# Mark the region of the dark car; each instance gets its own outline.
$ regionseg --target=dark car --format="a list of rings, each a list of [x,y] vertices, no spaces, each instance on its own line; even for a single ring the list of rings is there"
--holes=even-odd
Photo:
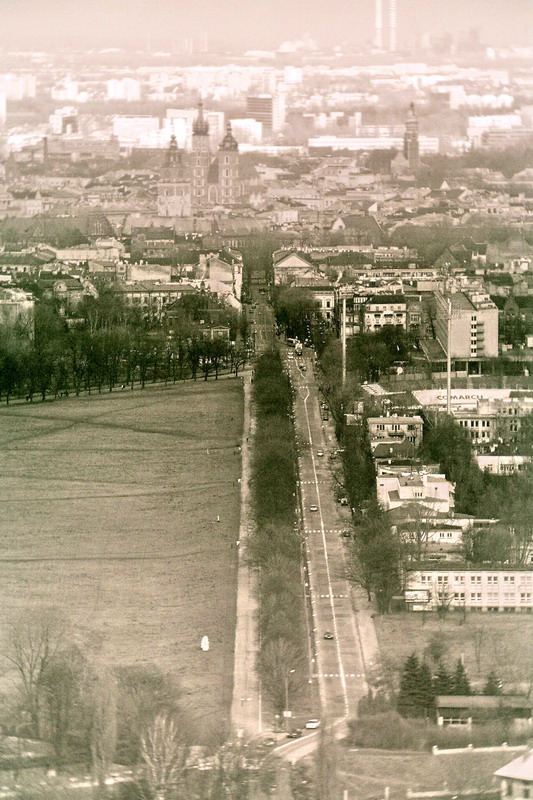
[[[287,738],[293,739],[298,738],[302,735],[302,730],[298,728],[290,730],[287,734]]]
[[[326,631],[323,638],[326,640],[333,640],[334,638],[334,634],[330,631]]]

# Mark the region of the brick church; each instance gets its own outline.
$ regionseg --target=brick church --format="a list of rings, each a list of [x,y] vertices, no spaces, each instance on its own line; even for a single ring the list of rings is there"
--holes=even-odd
[[[193,125],[192,148],[189,153],[178,148],[176,138],[172,136],[164,164],[160,171],[160,177],[157,188],[158,215],[168,217],[185,217],[217,205],[232,206],[242,203],[245,191],[245,182],[243,178],[237,142],[232,133],[230,123],[216,153],[210,152],[209,139],[209,127],[203,113],[203,104],[200,103],[197,117]]]

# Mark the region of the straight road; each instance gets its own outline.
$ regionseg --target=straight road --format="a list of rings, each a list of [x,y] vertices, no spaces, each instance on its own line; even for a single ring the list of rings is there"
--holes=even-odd
[[[303,357],[288,356],[287,364],[295,394],[295,418],[299,449],[299,473],[302,508],[302,522],[308,565],[308,579],[314,634],[313,676],[318,683],[323,717],[333,723],[341,736],[346,718],[356,715],[358,700],[367,693],[366,672],[377,657],[377,640],[370,608],[364,593],[352,588],[344,576],[344,545],[341,533],[349,521],[349,512],[336,502],[329,464],[336,447],[331,425],[321,419],[319,390],[313,371],[313,360],[308,349]],[[294,742],[292,748],[287,747],[287,755],[299,757],[298,742]],[[308,743],[301,740],[301,750],[308,750]],[[323,639],[327,631],[334,636],[329,640]]]

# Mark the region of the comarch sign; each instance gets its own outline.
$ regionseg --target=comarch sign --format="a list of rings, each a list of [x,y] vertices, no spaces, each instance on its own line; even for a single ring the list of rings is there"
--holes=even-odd
[[[452,406],[475,407],[479,401],[488,400],[508,400],[511,396],[511,389],[498,389],[475,388],[471,389],[455,389],[451,391],[451,400]],[[447,396],[446,391],[439,389],[437,390],[423,390],[413,391],[413,394],[422,406],[444,407],[447,403]],[[516,390],[512,393],[516,395]]]

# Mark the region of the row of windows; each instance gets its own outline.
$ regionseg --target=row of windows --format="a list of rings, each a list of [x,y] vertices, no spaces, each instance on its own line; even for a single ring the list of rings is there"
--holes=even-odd
[[[499,603],[501,601],[508,604],[515,604],[517,599],[513,593],[504,593],[502,598],[495,592],[488,592],[484,600],[488,603]],[[469,595],[470,602],[475,603],[483,603],[482,592],[471,592]],[[521,592],[519,599],[521,604],[529,604],[532,600],[532,594],[527,592]],[[454,592],[453,596],[453,600],[457,602],[464,602],[466,598],[465,592]],[[437,592],[438,599],[447,599],[446,592]]]
[[[485,577],[487,584],[498,584],[501,580],[504,585],[515,585],[515,575],[505,575],[501,576],[496,574],[488,575],[480,575],[470,574],[469,577],[470,584],[482,584],[483,577]],[[456,575],[440,574],[436,576],[436,584],[446,584],[452,581],[455,583],[465,584],[465,575]],[[420,579],[422,583],[431,583],[435,580],[435,576],[428,574],[422,574]],[[521,583],[532,583],[532,574],[521,574],[519,579]]]

